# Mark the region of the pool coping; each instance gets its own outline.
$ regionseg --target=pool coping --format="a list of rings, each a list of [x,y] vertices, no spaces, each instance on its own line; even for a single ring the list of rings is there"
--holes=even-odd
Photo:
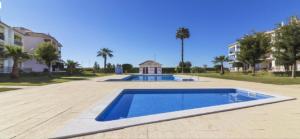
[[[203,81],[199,79],[199,75],[198,78],[191,76],[180,75],[170,74],[129,74],[124,77],[119,79],[111,79],[113,80],[109,79],[108,79],[104,81],[111,82],[117,81],[120,82],[192,82]],[[175,80],[159,80],[157,81],[153,80],[153,81],[151,80],[147,81],[143,80],[139,81],[141,80],[136,80],[130,81],[125,79],[127,79],[131,76],[135,76],[133,75],[171,75],[175,77]],[[186,79],[192,79],[192,81],[183,81]],[[188,77],[190,78],[187,78]]]
[[[239,109],[256,106],[274,103],[291,100],[295,100],[296,98],[277,95],[260,91],[255,91],[243,88],[237,88],[233,87],[223,88],[214,87],[212,88],[163,88],[166,89],[234,89],[246,91],[249,93],[256,93],[260,94],[274,96],[271,98],[242,102],[208,107],[177,111],[150,115],[123,119],[103,122],[94,120],[98,115],[105,110],[105,109],[122,91],[128,89],[132,88],[121,89],[108,94],[107,96],[99,101],[83,112],[77,117],[68,122],[65,127],[61,129],[57,132],[51,138],[55,139],[75,137],[109,131],[134,126],[152,123],[171,120],[183,118],[203,115]],[[162,89],[160,88],[150,88],[153,89]],[[149,87],[144,89],[150,89]]]

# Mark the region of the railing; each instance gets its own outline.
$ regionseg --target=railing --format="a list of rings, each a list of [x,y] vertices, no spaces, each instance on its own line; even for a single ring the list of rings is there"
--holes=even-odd
[[[12,71],[12,67],[2,67],[4,68],[0,68],[0,73],[10,73]]]

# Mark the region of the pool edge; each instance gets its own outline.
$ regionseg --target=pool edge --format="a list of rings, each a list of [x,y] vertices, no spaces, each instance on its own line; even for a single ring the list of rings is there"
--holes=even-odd
[[[274,98],[265,99],[238,103],[213,106],[202,108],[198,108],[190,110],[183,110],[174,112],[170,112],[161,114],[157,114],[146,116],[131,118],[126,119],[107,122],[100,122],[95,120],[95,116],[96,118],[122,91],[127,89],[122,89],[108,94],[106,98],[98,102],[86,111],[81,113],[77,118],[73,119],[61,130],[55,134],[52,138],[54,139],[75,137],[103,132],[119,129],[135,126],[153,123],[172,120],[203,115],[222,112],[235,110],[239,109],[264,105],[286,101],[295,100],[297,99],[293,97],[289,97],[267,93],[259,91],[255,91],[247,89],[230,87],[228,88],[219,88],[192,88],[195,89],[234,89],[247,91],[261,94],[274,96]],[[181,88],[184,89],[190,89],[188,88]]]

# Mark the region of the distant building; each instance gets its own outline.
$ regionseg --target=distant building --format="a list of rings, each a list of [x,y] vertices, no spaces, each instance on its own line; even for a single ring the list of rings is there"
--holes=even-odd
[[[14,29],[6,24],[0,21],[0,52],[3,51],[4,51],[4,46],[7,45],[14,45],[23,47],[23,36],[21,33],[14,31]],[[13,62],[12,58],[1,58],[0,56],[0,73],[8,73],[12,70]]]
[[[276,63],[276,59],[271,52],[265,55],[266,59],[263,60],[264,62],[256,64],[255,67],[256,70],[265,70],[273,72],[284,71],[285,71],[285,69],[283,65],[277,65]],[[234,43],[229,45],[228,48],[228,56],[231,61],[230,63],[229,61],[229,69],[234,72],[238,71],[238,67],[234,67],[234,63],[237,62],[239,62],[237,58],[238,54],[240,51],[240,44],[237,42]],[[275,33],[276,28],[275,30],[267,31],[265,33],[270,35],[271,37],[271,43],[274,43],[275,39],[274,39],[276,34]],[[296,67],[297,65],[297,70],[300,71],[300,61],[298,61]],[[244,68],[248,69],[250,68],[254,68],[246,64]],[[274,47],[270,49],[273,51],[275,51]],[[284,26],[283,22],[280,26]],[[291,68],[290,66],[289,68]]]
[[[139,69],[139,73],[142,74],[162,74],[162,68],[161,64],[155,61],[151,60],[148,60],[138,65],[140,66]]]
[[[32,32],[31,30],[21,27],[14,27],[14,30],[21,33],[23,36],[23,42],[24,50],[29,53],[33,54],[35,50],[41,43],[46,42],[50,42],[56,48],[59,55],[59,60],[58,60],[53,63],[52,64],[51,70],[54,71],[59,71],[63,69],[63,62],[61,59],[61,48],[62,46],[55,38],[48,34]],[[42,72],[45,70],[50,70],[46,65],[34,59],[33,59],[23,62],[22,67],[23,71],[28,72]]]
[[[61,59],[61,48],[62,46],[55,38],[48,34],[41,33],[37,33],[25,28],[21,27],[11,27],[8,25],[0,21],[0,51],[3,51],[5,45],[13,45],[22,47],[24,51],[29,52],[27,53],[33,54],[35,49],[42,43],[45,42],[51,42],[57,50],[59,55],[59,60],[55,61],[53,64],[51,69],[48,69],[48,68],[45,64],[41,63],[34,59],[29,60],[25,61],[22,61],[19,66],[22,71],[27,72],[42,72],[46,70],[59,71],[63,69],[63,62]],[[12,58],[0,58],[0,73],[7,73],[11,72],[13,63]]]

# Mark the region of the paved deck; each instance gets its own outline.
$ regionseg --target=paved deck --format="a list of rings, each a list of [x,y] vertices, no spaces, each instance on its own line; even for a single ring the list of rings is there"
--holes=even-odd
[[[266,138],[270,139],[279,138],[291,138],[300,139],[300,85],[287,86],[256,83],[206,78],[202,78],[206,82],[102,82],[102,80],[109,78],[118,78],[121,76],[111,76],[109,77],[96,78],[89,80],[77,81],[30,88],[0,93],[0,139],[18,138],[35,139],[48,138],[65,125],[70,120],[112,91],[124,88],[195,88],[218,87],[240,87],[293,97],[295,97],[299,100],[278,103],[260,106],[237,110],[219,113],[193,117],[132,127],[119,130],[102,133],[81,137],[85,139],[93,138],[116,139],[122,138],[131,139],[182,139],[187,138],[191,139],[206,138],[216,138],[220,139],[229,138]]]

